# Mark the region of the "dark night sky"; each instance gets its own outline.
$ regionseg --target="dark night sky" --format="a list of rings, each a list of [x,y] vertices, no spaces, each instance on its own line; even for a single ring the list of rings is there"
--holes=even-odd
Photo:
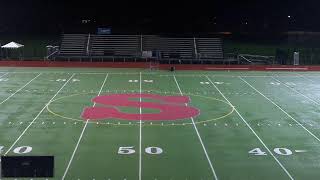
[[[21,1],[13,0],[9,1],[5,0],[0,0],[0,34],[11,32],[18,33],[53,33],[70,32],[93,31],[98,26],[112,27],[113,31],[126,33],[133,32],[155,33],[164,32],[205,32],[222,31],[245,32],[280,31],[296,30],[315,31],[320,31],[320,2],[308,0],[303,1],[291,0],[249,1],[218,1],[214,0],[208,1],[197,0],[193,1],[120,1],[100,1],[92,0],[83,2],[77,1],[65,1],[57,0],[53,1],[47,0],[35,0]],[[92,23],[86,24],[81,24],[81,19],[90,19]],[[289,14],[292,18],[287,18]]]

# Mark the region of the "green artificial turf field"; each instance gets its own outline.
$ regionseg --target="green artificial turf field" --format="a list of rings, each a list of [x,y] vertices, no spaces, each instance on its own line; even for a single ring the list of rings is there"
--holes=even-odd
[[[320,72],[290,72],[218,71],[178,71],[174,73],[165,71],[151,71],[143,69],[106,69],[20,68],[0,68],[0,155],[15,156],[33,156],[53,155],[55,159],[55,179],[82,180],[211,180],[215,179],[228,180],[282,180],[287,179],[316,180],[320,178],[320,108]],[[93,100],[98,96],[105,98]]]

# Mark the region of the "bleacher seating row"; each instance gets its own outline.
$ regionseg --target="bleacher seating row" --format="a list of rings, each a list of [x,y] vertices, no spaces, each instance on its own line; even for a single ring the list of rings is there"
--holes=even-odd
[[[63,34],[59,56],[90,57],[141,57],[143,51],[152,51],[153,56],[159,59],[193,59],[212,60],[223,59],[222,39],[218,38],[188,38],[166,37],[154,35],[101,35],[79,34]]]

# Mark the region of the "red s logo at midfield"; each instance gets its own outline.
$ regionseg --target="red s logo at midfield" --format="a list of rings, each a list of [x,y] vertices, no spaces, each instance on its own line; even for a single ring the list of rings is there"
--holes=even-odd
[[[175,120],[189,118],[199,115],[200,111],[199,109],[185,105],[185,103],[189,103],[190,101],[189,97],[185,96],[164,96],[153,94],[114,94],[110,95],[98,96],[92,99],[93,103],[105,105],[104,106],[88,107],[85,108],[82,114],[82,119],[98,120],[109,119],[111,118],[127,120],[151,120],[155,121],[159,120],[163,121],[170,120]],[[116,107],[122,107],[145,108],[156,109],[160,110],[160,113],[135,113],[137,114],[121,112]],[[140,102],[139,97],[146,99],[156,100],[158,102]]]

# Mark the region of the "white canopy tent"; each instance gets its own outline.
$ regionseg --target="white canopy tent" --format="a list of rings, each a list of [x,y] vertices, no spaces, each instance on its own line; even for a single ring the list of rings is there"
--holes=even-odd
[[[25,46],[23,45],[15,42],[11,42],[5,45],[1,46],[1,48],[8,49],[17,49]]]
[[[23,53],[24,52],[20,51],[17,49],[20,49],[24,47],[24,45],[14,42],[9,42],[11,43],[6,44],[0,47],[3,49],[6,49],[7,58],[9,58],[9,53],[11,56],[14,55],[14,51],[15,50],[18,50],[18,51],[15,51],[15,52],[19,53],[17,54],[20,60],[21,58]]]

